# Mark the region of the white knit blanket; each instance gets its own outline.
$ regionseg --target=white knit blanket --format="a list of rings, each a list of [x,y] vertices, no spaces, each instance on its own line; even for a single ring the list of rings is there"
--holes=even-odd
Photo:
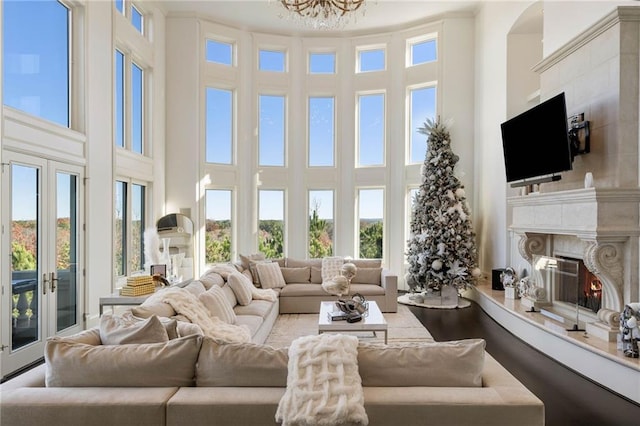
[[[209,312],[199,299],[188,291],[181,288],[170,288],[161,292],[162,297],[162,301],[171,305],[178,315],[182,315],[201,328],[206,336],[211,338],[220,343],[238,343],[251,341],[251,335],[248,327],[225,323],[217,317],[210,316]]]
[[[301,337],[293,341],[289,349],[287,388],[279,403],[275,418],[285,426],[338,425],[368,425],[368,418],[364,408],[364,397],[357,362],[357,353],[358,341],[357,337],[338,334],[321,334]]]
[[[257,288],[252,285],[251,287],[252,299],[261,300],[265,300],[275,302],[278,298],[278,294],[272,289],[267,289]]]

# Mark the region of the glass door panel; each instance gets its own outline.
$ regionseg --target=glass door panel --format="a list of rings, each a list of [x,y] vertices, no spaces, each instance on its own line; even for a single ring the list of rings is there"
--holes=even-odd
[[[77,176],[63,172],[56,172],[56,231],[55,246],[56,260],[55,275],[52,280],[52,288],[56,295],[56,333],[77,324],[78,320],[78,293],[77,289],[79,280],[78,273],[78,207]]]
[[[11,309],[9,313],[12,325],[11,336],[11,351],[17,350],[38,340],[41,328],[39,279],[40,275],[40,260],[39,256],[40,238],[40,175],[41,171],[39,167],[16,164],[11,164],[11,231],[10,236],[11,258]]]

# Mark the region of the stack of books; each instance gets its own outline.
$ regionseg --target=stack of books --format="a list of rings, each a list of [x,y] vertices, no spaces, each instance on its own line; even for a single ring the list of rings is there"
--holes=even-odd
[[[139,296],[153,293],[155,290],[155,284],[151,275],[143,275],[137,276],[127,277],[127,284],[120,289],[120,295],[125,296]]]

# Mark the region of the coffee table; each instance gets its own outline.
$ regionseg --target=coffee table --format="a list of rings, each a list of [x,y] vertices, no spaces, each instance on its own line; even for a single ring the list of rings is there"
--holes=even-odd
[[[318,333],[333,332],[350,332],[371,331],[376,337],[376,332],[384,332],[384,341],[387,345],[387,336],[388,328],[387,323],[376,302],[372,301],[368,301],[368,314],[361,321],[353,323],[349,323],[344,320],[332,321],[329,317],[329,313],[339,309],[335,305],[335,301],[322,301],[321,304],[318,322]]]

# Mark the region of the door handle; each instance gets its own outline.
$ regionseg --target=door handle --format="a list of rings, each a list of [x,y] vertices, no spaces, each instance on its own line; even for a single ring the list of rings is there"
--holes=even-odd
[[[58,280],[55,275],[55,272],[51,272],[51,278],[50,283],[51,281],[50,288],[52,293],[55,292],[57,286],[57,282]]]
[[[47,286],[49,283],[49,281],[47,277],[47,274],[45,273],[42,278],[42,289],[43,295],[46,295],[47,291]]]

